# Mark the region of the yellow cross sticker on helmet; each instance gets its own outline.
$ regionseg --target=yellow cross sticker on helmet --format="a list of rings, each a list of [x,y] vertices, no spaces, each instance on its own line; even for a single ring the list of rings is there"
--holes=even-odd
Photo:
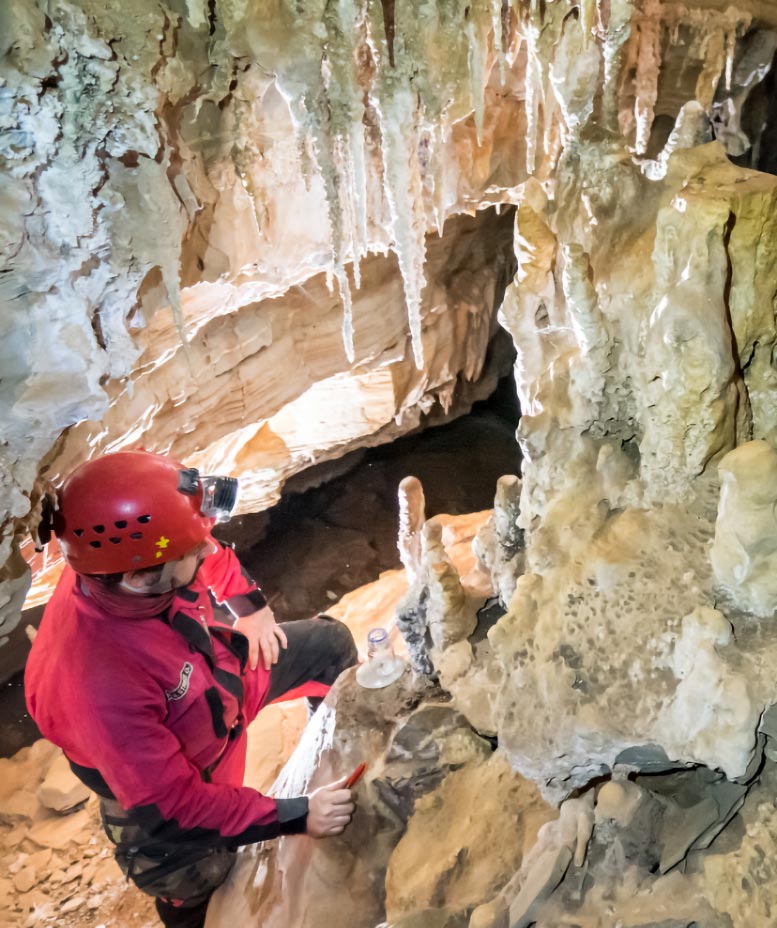
[[[155,546],[161,549],[165,549],[170,544],[170,540],[163,535],[155,542]],[[162,558],[162,550],[156,551],[156,558]]]

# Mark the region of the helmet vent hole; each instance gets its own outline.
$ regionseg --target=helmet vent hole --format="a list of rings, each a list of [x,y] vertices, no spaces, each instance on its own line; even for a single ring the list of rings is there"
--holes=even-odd
[[[135,540],[140,539],[144,536],[142,532],[134,532],[130,534],[130,538]]]
[[[110,543],[116,545],[114,544],[118,544],[121,542],[121,538],[119,537],[110,537],[109,540]]]
[[[139,517],[138,517],[137,521],[142,524],[146,524],[150,522],[151,520],[151,516],[150,514],[146,514]]]
[[[74,530],[74,534],[79,538],[83,536],[84,532],[84,530],[79,528]]]
[[[126,525],[128,524],[126,520],[119,520],[114,523],[115,527],[119,529],[124,529],[128,526]]]
[[[90,544],[90,546],[94,548],[101,548],[101,542],[97,541],[92,541],[88,543]]]
[[[105,530],[105,526],[103,525],[94,525],[93,527],[93,531],[98,534],[102,534]]]

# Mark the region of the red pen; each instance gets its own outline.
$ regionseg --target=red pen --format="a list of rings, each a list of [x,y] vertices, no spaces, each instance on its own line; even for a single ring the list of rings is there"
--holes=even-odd
[[[350,789],[359,781],[366,769],[366,763],[361,763],[355,768],[346,781],[345,788]]]

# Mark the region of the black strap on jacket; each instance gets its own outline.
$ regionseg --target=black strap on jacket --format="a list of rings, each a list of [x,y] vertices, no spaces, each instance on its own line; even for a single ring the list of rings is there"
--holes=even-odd
[[[186,640],[190,646],[204,656],[216,682],[235,697],[242,709],[244,694],[243,683],[239,676],[216,666],[211,634],[207,627],[185,613],[178,611],[170,619],[170,626]],[[216,737],[223,738],[229,733],[224,718],[224,707],[217,688],[211,687],[203,693],[210,709],[214,733]],[[214,630],[219,640],[240,660],[242,670],[248,653],[248,643],[244,636],[226,630]]]

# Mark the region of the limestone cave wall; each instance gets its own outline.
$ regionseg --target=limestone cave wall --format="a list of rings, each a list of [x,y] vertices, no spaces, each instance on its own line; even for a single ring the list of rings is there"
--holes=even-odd
[[[292,844],[247,851],[211,913],[214,926],[250,917],[269,925],[339,923],[453,927],[771,924],[774,830],[765,800],[775,779],[775,747],[777,403],[777,178],[774,174],[776,6],[768,0],[487,0],[284,2],[133,0],[131,17],[119,2],[11,0],[2,7],[2,262],[2,539],[4,634],[14,625],[30,579],[18,546],[47,484],[93,453],[139,443],[245,479],[249,510],[272,505],[285,479],[310,464],[466,410],[510,362],[499,327],[514,341],[523,471],[499,481],[493,513],[473,540],[479,564],[458,567],[443,523],[424,516],[422,488],[402,487],[404,592],[393,604],[416,673],[381,703],[343,679],[277,786],[291,795],[365,755],[374,760],[360,819],[340,844]],[[436,834],[441,852],[431,863],[421,851],[423,834]],[[57,566],[36,561],[41,596]],[[346,901],[326,889],[346,880],[356,888]],[[739,836],[713,843],[739,813]],[[501,831],[505,808],[522,829]],[[491,866],[471,871],[488,851]]]

